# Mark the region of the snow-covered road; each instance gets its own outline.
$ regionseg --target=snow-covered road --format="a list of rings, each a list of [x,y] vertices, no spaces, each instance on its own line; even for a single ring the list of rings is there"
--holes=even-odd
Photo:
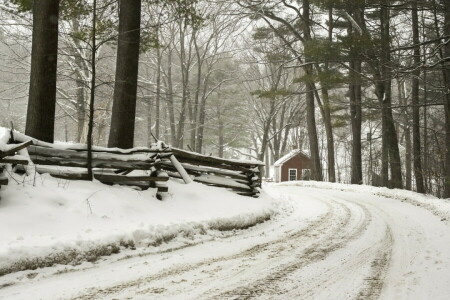
[[[228,234],[224,237],[158,253],[136,255],[130,250],[126,259],[111,257],[92,265],[62,272],[48,268],[42,271],[46,274],[33,279],[31,275],[12,285],[0,288],[0,299],[249,299],[400,299],[450,299],[450,226],[425,209],[395,200],[369,194],[314,188],[290,186],[278,186],[271,189],[286,200],[286,208],[275,219],[249,229]]]

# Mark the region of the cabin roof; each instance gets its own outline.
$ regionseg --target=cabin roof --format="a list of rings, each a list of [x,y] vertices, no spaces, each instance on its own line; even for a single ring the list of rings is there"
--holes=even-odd
[[[274,163],[274,166],[280,166],[290,159],[299,154],[301,154],[309,158],[309,156],[301,151],[302,150],[296,149],[291,151],[279,159]]]

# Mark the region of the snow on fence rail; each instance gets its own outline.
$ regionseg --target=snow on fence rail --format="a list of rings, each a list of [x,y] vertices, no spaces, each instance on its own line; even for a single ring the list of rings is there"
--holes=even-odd
[[[204,184],[231,189],[239,194],[248,196],[257,197],[259,193],[258,188],[261,184],[259,167],[264,164],[259,161],[250,161],[230,160],[199,154],[165,146],[163,142],[158,142],[149,147],[138,147],[130,149],[108,148],[95,146],[92,150],[92,165],[94,173],[94,178],[105,184],[115,184],[135,186],[145,189],[152,187],[157,188],[157,197],[162,200],[163,194],[168,191],[167,182],[169,177],[182,178],[186,184],[193,180]],[[9,131],[10,138],[0,137],[0,164],[8,163],[24,165],[29,163],[35,166],[37,173],[48,173],[54,177],[70,180],[87,180],[87,147],[83,144],[53,144],[40,141],[14,131]],[[8,156],[21,150],[22,156],[15,158]],[[7,184],[6,176],[0,176],[0,184]],[[130,175],[130,173],[137,170],[142,172],[136,175]]]
[[[220,187],[229,188],[235,191],[239,194],[249,196],[256,197],[260,194],[258,189],[261,185],[260,167],[265,163],[258,161],[253,161],[233,160],[204,155],[175,148],[171,148],[173,154],[179,161],[188,174],[192,176],[194,181],[214,186]],[[161,159],[160,164],[161,168],[167,172],[171,176],[177,177],[173,165],[165,159]]]

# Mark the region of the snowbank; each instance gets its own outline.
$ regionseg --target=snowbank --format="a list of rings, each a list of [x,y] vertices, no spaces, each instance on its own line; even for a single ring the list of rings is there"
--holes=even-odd
[[[0,276],[18,270],[49,266],[56,264],[78,264],[84,261],[94,261],[101,256],[119,252],[124,248],[156,247],[169,241],[185,244],[214,232],[246,228],[268,220],[276,212],[275,201],[262,191],[260,198],[243,197],[227,190],[207,186],[197,183],[186,185],[177,180],[169,180],[169,195],[165,201],[156,200],[156,189],[137,191],[129,187],[109,186],[97,182],[71,181],[56,179],[49,176],[36,174],[28,177],[15,176],[15,180],[10,178],[10,184],[0,190]]]
[[[448,225],[450,225],[450,199],[440,199],[431,195],[425,195],[406,190],[398,189],[390,189],[383,187],[376,187],[365,185],[357,185],[311,181],[292,181],[290,182],[285,182],[276,184],[282,186],[295,186],[310,187],[326,189],[331,189],[354,192],[363,194],[368,193],[375,195],[399,200],[428,210],[439,218]]]

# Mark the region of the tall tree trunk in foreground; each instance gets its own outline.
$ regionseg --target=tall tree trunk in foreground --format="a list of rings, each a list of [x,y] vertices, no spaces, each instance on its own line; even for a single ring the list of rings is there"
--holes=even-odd
[[[308,78],[305,84],[306,88],[306,96],[307,124],[310,148],[311,159],[312,161],[311,176],[313,180],[322,181],[322,174],[319,147],[315,117],[314,89],[314,85],[311,81],[311,77],[313,73],[312,65],[306,63],[310,61],[308,57],[305,57],[305,71]],[[309,0],[305,0],[303,3],[303,14],[305,22],[304,26],[304,30],[305,40],[307,41],[311,40],[310,29],[310,9]]]
[[[97,5],[97,1],[95,0],[93,2],[92,34],[92,46],[91,65],[92,69],[91,88],[90,94],[89,113],[89,117],[87,139],[87,148],[88,152],[87,155],[87,159],[88,179],[93,181],[92,158],[92,147],[93,137],[94,117],[95,99],[96,77],[96,53],[97,49],[96,40],[96,23],[97,15],[96,11]]]
[[[362,94],[361,87],[361,61],[358,57],[357,51],[352,47],[349,54],[350,62],[349,61],[350,73],[349,95],[350,103],[350,113],[352,133],[352,144],[351,167],[351,184],[362,184],[362,167],[361,144],[361,131],[362,115],[361,98]],[[350,22],[348,31],[350,35],[357,35]]]
[[[390,0],[383,0],[382,2],[380,14],[381,32],[381,38],[382,44],[381,48],[382,78],[382,92],[377,94],[377,96],[382,106],[382,122],[383,164],[383,185],[388,185],[387,178],[387,169],[386,163],[389,162],[391,177],[391,187],[396,188],[402,188],[402,180],[400,156],[399,151],[397,134],[392,113],[392,79],[390,47],[390,13],[389,8]]]
[[[443,63],[443,67],[445,88],[445,96],[444,100],[445,116],[446,146],[445,147],[445,175],[444,194],[444,198],[450,198],[450,62],[447,58],[447,61]],[[450,56],[450,43],[448,40],[448,36],[450,36],[450,4],[448,0],[444,2],[445,15],[444,28],[444,36],[447,36],[447,41],[444,47],[444,57],[449,58]]]
[[[417,6],[417,0],[412,2],[412,18],[413,40],[413,44],[417,45],[414,49],[414,70],[412,80],[412,115],[413,123],[412,127],[413,157],[413,166],[417,192],[421,193],[425,193],[423,175],[421,160],[421,147],[420,124],[419,90],[419,85],[420,69],[419,67],[421,58],[420,55],[418,15]]]
[[[328,179],[331,183],[336,181],[335,168],[335,152],[333,130],[331,118],[331,109],[330,105],[329,92],[328,88],[324,88],[322,83],[322,88],[323,107],[324,113],[324,124],[326,132],[327,142],[327,150],[328,172]],[[333,23],[333,9],[330,5],[329,9],[328,24],[328,40],[330,44],[332,43]],[[325,72],[329,72],[329,64],[327,61],[325,64]]]
[[[59,0],[41,0],[33,2],[33,22],[32,45],[30,83],[25,134],[47,142],[53,142],[54,138],[54,131],[56,100],[56,81],[57,61],[58,39]]]
[[[137,84],[140,36],[141,2],[140,0],[131,1],[127,0],[119,0],[119,30],[114,95],[110,132],[108,144],[109,147],[129,148],[133,148],[134,137],[136,106],[136,102]]]
[[[352,138],[351,177],[351,184],[362,184],[362,166],[361,143],[361,135],[362,113],[362,108],[361,97],[362,93],[361,88],[361,60],[354,58],[350,65],[353,70],[352,72],[352,81],[353,81],[350,85],[350,105],[352,134]]]

